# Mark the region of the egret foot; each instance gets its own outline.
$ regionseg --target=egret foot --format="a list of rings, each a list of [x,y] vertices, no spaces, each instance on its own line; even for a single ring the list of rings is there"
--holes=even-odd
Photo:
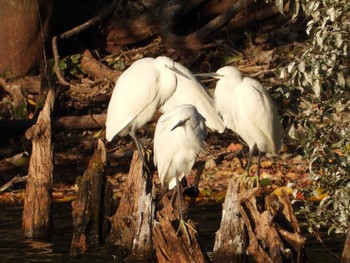
[[[239,180],[240,179],[242,183],[243,184],[252,187],[254,187],[254,182],[256,183],[256,187],[259,188],[260,185],[259,180],[259,176],[257,175],[253,176],[249,176],[247,172],[245,172],[237,176]]]
[[[189,233],[187,227],[191,228],[195,233],[197,232],[194,227],[190,224],[185,222],[185,220],[181,219],[179,221],[179,227],[176,233],[177,236],[181,228],[183,229],[182,233],[186,235],[187,239],[189,245],[191,245],[191,242]]]

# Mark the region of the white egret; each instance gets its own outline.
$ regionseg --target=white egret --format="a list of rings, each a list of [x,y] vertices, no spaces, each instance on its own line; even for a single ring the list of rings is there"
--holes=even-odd
[[[180,188],[180,180],[189,174],[194,164],[197,155],[202,151],[206,134],[205,119],[192,104],[184,104],[176,107],[167,112],[159,118],[156,127],[154,139],[154,162],[158,170],[159,177],[163,188],[172,189],[177,185],[177,189],[179,202],[180,227],[183,226],[188,239],[189,239],[183,216],[182,207],[182,194]]]
[[[251,163],[251,160],[255,145],[259,150],[257,175],[259,176],[260,162],[261,152],[276,153],[282,147],[283,130],[276,107],[271,97],[268,92],[257,80],[247,77],[243,78],[241,73],[237,68],[230,66],[224,66],[215,72],[217,73],[197,74],[203,76],[205,75],[214,77],[218,79],[214,93],[215,105],[216,110],[222,117],[226,127],[237,133],[248,145],[250,150],[248,162],[246,168],[248,174]]]
[[[143,154],[141,149],[141,145],[137,139],[135,134],[136,130],[140,128],[150,121],[154,115],[159,109],[172,95],[176,89],[178,76],[182,76],[186,78],[186,76],[174,67],[174,61],[167,57],[160,56],[156,58],[143,58],[135,62],[118,78],[108,106],[106,122],[106,137],[107,141],[111,141],[115,135],[125,136],[129,134],[135,142],[141,158],[143,161]]]
[[[110,100],[107,112],[106,127],[106,137],[107,141],[111,141],[115,135],[125,136],[129,134],[134,140],[141,157],[143,160],[141,145],[135,136],[135,131],[151,120],[155,113],[159,110],[163,113],[176,106],[187,103],[194,105],[207,121],[208,128],[222,132],[225,127],[223,122],[215,110],[213,100],[206,91],[187,68],[165,56],[161,56],[156,58],[143,58],[135,62],[121,75],[117,81]]]
[[[175,62],[174,67],[187,76],[187,78],[180,75],[178,75],[177,80],[177,85],[176,90],[173,94],[163,105],[160,110],[163,113],[168,111],[176,106],[183,104],[191,104],[195,106],[200,114],[206,119],[206,126],[213,131],[224,132],[225,126],[221,118],[215,110],[214,105],[214,100],[209,95],[205,89],[196,79],[192,72],[178,62]]]

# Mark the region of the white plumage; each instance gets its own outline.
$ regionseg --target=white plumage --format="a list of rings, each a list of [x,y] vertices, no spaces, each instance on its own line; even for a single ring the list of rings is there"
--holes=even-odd
[[[249,160],[246,169],[249,170],[251,158],[255,144],[259,150],[259,155],[258,172],[260,163],[260,152],[276,153],[282,147],[283,129],[275,105],[267,90],[256,80],[248,77],[242,77],[241,73],[237,68],[230,66],[226,66],[219,69],[216,73],[198,74],[203,75],[212,76],[219,79],[214,92],[215,106],[217,112],[221,115],[226,127],[234,131],[248,144],[250,151]]]
[[[156,59],[152,58],[144,58],[136,61],[118,78],[110,100],[107,112],[106,125],[106,140],[111,141],[115,135],[125,136],[128,134],[134,134],[136,130],[143,126],[151,119],[161,106],[175,91],[177,83],[177,78],[175,74],[169,67],[172,67],[174,62],[170,59],[166,57],[157,57]]]
[[[176,175],[179,181],[185,176],[189,174],[193,166],[198,153],[202,150],[206,134],[205,119],[197,110],[193,105],[187,104],[180,105],[170,110],[160,117],[156,127],[154,139],[154,162],[158,169],[158,173],[163,187],[169,189],[176,187]]]
[[[206,120],[206,126],[213,131],[224,132],[225,126],[222,120],[215,110],[214,105],[214,100],[209,95],[205,89],[196,79],[192,72],[176,61],[174,67],[186,75],[188,78],[182,76],[178,76],[177,81],[178,81],[176,90],[173,94],[164,104],[161,108],[160,111],[164,113],[177,106],[183,104],[191,104],[196,107],[198,111]]]

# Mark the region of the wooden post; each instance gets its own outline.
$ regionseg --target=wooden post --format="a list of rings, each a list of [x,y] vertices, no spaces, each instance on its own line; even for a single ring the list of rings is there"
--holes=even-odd
[[[102,140],[98,140],[98,146],[94,153],[94,154],[89,163],[88,167],[84,173],[81,183],[79,185],[79,190],[77,199],[72,202],[73,230],[73,236],[71,246],[71,255],[75,256],[79,254],[84,254],[87,250],[87,243],[97,243],[100,241],[102,230],[102,223],[101,216],[103,211],[102,206],[103,200],[102,196],[104,183],[104,167],[106,159],[106,150]]]
[[[152,228],[154,219],[155,203],[155,192],[151,178],[143,173],[142,162],[137,151],[135,151],[132,159],[123,197],[121,199],[119,208],[112,217],[111,222],[111,231],[108,240],[109,241],[125,247],[129,253],[128,259],[136,261],[138,260],[149,261],[153,258]]]
[[[36,124],[31,127],[25,134],[25,136],[28,140],[32,140],[32,153],[30,161],[26,189],[26,195],[24,201],[24,205],[22,222],[22,226],[25,236],[33,238],[46,238],[50,236],[52,227],[52,188],[53,166],[53,150],[51,138],[51,112],[53,108],[55,97],[55,93],[53,89],[50,89],[47,96],[44,108],[40,113]]]
[[[213,262],[247,262],[248,258],[245,251],[247,244],[247,240],[244,222],[240,214],[239,207],[239,197],[238,199],[240,184],[238,180],[233,177],[229,182],[228,189],[227,189],[225,201],[223,205],[222,218],[220,228],[216,234],[213,252]]]

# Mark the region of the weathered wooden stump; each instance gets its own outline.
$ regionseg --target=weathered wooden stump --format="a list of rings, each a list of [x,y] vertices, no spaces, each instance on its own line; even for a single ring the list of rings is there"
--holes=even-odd
[[[154,224],[153,233],[153,240],[155,247],[157,259],[159,263],[184,262],[202,263],[210,261],[202,245],[200,244],[194,222],[190,221],[186,222],[191,226],[187,226],[189,238],[184,234],[181,228],[177,234],[179,226],[179,213],[178,206],[173,205],[179,202],[172,202],[172,197],[169,195],[165,195],[162,199],[162,208],[157,213],[157,220]],[[176,199],[179,198],[175,190]]]
[[[246,262],[248,258],[245,251],[247,244],[247,236],[246,231],[242,217],[239,210],[239,184],[235,178],[232,178],[229,183],[224,204],[223,203],[222,218],[220,228],[216,234],[213,252],[213,262],[238,262]]]
[[[220,229],[217,233],[215,247],[215,255],[219,251],[225,254],[225,258],[220,257],[220,262],[242,262],[237,260],[238,252],[245,252],[257,262],[302,262],[306,261],[304,248],[305,238],[301,237],[299,224],[294,214],[288,195],[282,191],[282,195],[278,196],[273,193],[267,194],[260,188],[249,188],[242,185],[238,179],[231,179],[226,198],[236,206],[235,208],[231,207],[231,214],[223,214],[222,224]],[[248,242],[246,247],[243,247],[245,236],[242,232],[242,227],[237,228],[238,220],[243,220],[248,236]],[[230,224],[235,224],[234,232],[233,230],[225,232],[225,227]],[[230,240],[235,247],[233,248],[226,244]],[[241,237],[241,241],[237,240],[233,243],[237,235]],[[246,257],[241,256],[239,260],[246,260]],[[231,190],[235,191],[234,195]],[[218,256],[214,255],[214,259]]]
[[[90,161],[88,166],[79,185],[79,189],[77,199],[72,202],[73,231],[73,235],[70,254],[73,256],[80,254],[84,254],[87,250],[87,243],[98,243],[102,237],[101,238],[103,217],[102,216],[103,192],[105,180],[104,173],[104,167],[106,159],[106,150],[102,140],[98,140],[98,146],[93,156]]]
[[[152,239],[152,229],[154,217],[155,205],[155,187],[154,189],[151,176],[145,175],[142,166],[142,162],[137,151],[135,151],[131,162],[130,169],[123,196],[122,197],[118,209],[111,219],[111,232],[108,241],[124,247],[128,252],[130,260],[138,260],[149,261],[153,258],[154,254]]]
[[[246,189],[240,193],[239,199],[240,203],[239,209],[243,218],[248,231],[249,239],[249,245],[247,248],[247,253],[254,258],[256,262],[305,262],[305,253],[304,248],[305,240],[300,233],[299,223],[293,213],[293,210],[288,196],[283,190],[281,196],[277,196],[273,192],[265,197],[261,195],[261,191],[257,188],[253,189]]]
[[[53,149],[51,137],[51,114],[55,99],[55,93],[53,89],[50,89],[47,96],[44,108],[40,113],[36,124],[31,127],[25,134],[25,136],[28,140],[32,140],[32,152],[29,167],[26,189],[26,195],[24,201],[22,224],[25,236],[33,238],[46,238],[50,236],[52,227],[52,192],[53,162]]]

